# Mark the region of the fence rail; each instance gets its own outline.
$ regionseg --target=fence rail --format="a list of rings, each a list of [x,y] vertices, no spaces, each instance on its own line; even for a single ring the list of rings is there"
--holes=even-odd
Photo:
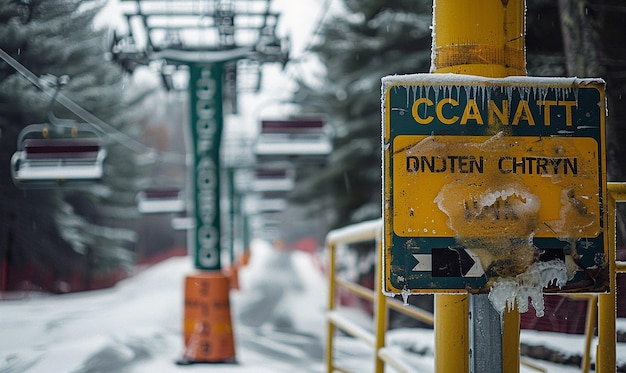
[[[392,309],[415,319],[432,325],[434,321],[433,313],[411,305],[406,305],[397,299],[384,296],[380,288],[382,281],[382,220],[378,219],[330,231],[326,238],[326,243],[329,253],[329,286],[328,299],[326,361],[327,372],[351,373],[347,370],[335,364],[333,354],[335,329],[339,329],[348,334],[364,342],[374,349],[374,372],[383,373],[386,363],[400,373],[414,372],[402,359],[385,346],[385,336],[387,329],[388,310]],[[618,202],[626,202],[626,183],[608,183],[607,214],[607,234],[609,238],[609,271],[611,288],[610,292],[602,294],[565,294],[561,296],[587,300],[587,311],[584,354],[581,368],[583,373],[589,372],[591,361],[591,350],[596,318],[598,319],[598,337],[596,369],[598,373],[614,372],[616,367],[616,329],[615,325],[616,313],[616,273],[626,273],[626,262],[616,260],[616,230],[617,216],[616,211]],[[352,244],[374,240],[376,256],[374,290],[337,277],[336,249],[340,245]],[[336,288],[340,288],[349,293],[374,303],[373,333],[347,318],[338,311],[336,303]],[[539,372],[545,372],[544,368],[520,358],[520,363]]]

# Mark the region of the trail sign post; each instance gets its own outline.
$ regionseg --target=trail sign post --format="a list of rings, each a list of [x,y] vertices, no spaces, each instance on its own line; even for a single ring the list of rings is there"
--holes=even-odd
[[[485,292],[496,277],[522,276],[532,263],[560,263],[567,273],[567,283],[559,289],[555,286],[547,291],[602,291],[608,287],[604,202],[606,194],[604,122],[605,114],[604,81],[596,79],[510,77],[498,79],[452,74],[417,74],[383,77],[384,239],[384,291],[388,293]]]

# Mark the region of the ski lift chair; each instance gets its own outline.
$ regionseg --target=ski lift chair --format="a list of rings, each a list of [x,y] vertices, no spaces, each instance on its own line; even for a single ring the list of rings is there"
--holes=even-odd
[[[257,210],[262,213],[275,212],[281,212],[285,210],[288,206],[287,197],[287,193],[279,191],[274,191],[272,192],[264,192],[260,193],[260,198],[258,201]]]
[[[47,109],[48,123],[27,125],[18,135],[17,148],[11,159],[11,175],[16,186],[20,188],[52,188],[92,182],[99,179],[103,176],[103,163],[106,156],[106,151],[99,136],[95,131],[93,125],[55,117],[52,109],[60,91],[69,81],[69,76],[56,77],[55,90]]]
[[[255,146],[255,152],[258,160],[262,163],[269,163],[279,161],[285,161],[308,164],[323,164],[332,150],[332,145],[330,137],[324,127],[324,121],[320,119],[302,118],[304,119],[276,120],[264,120],[261,124],[261,130]]]
[[[194,229],[196,225],[195,220],[193,217],[189,216],[184,216],[180,215],[182,216],[176,216],[172,217],[171,222],[171,227],[175,230],[189,230]]]
[[[179,188],[175,187],[151,187],[139,192],[137,196],[137,204],[139,212],[143,214],[168,213],[180,213],[186,211],[186,204],[183,194]]]
[[[100,138],[90,125],[83,123],[65,122],[61,124],[57,123],[53,128],[47,124],[33,124],[26,127],[21,131],[18,137],[17,150],[11,158],[11,172],[14,183],[21,188],[51,188],[92,182],[103,177],[103,163],[106,156],[106,152]]]
[[[293,173],[291,169],[283,167],[260,167],[255,170],[255,178],[252,185],[252,190],[255,192],[278,191],[292,191],[295,187],[295,182]]]

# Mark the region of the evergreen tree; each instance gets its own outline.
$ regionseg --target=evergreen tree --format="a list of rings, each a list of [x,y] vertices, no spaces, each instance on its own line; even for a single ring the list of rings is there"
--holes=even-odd
[[[334,151],[329,161],[330,166],[313,173],[297,173],[309,177],[301,182],[293,196],[293,201],[310,203],[311,208],[331,209],[336,211],[330,228],[381,217],[381,157],[380,92],[381,78],[385,75],[428,72],[430,66],[431,30],[432,7],[430,3],[410,0],[389,2],[376,0],[358,1],[345,0],[344,3],[350,17],[336,16],[324,23],[321,31],[322,41],[312,48],[327,69],[326,84],[321,87],[311,87],[301,82],[296,98],[306,110],[307,103],[323,102],[335,133]]]
[[[325,84],[318,88],[301,82],[295,100],[301,103],[304,111],[313,104],[318,112],[322,101],[336,132],[335,147],[328,167],[320,172],[299,172],[300,182],[293,196],[294,201],[309,205],[311,209],[333,209],[335,213],[331,228],[381,216],[380,77],[392,74],[419,73],[428,72],[430,67],[432,2],[412,1],[344,0],[346,13],[328,20],[321,29],[319,42],[312,49],[326,67]],[[622,20],[626,8],[617,0],[576,0],[584,15],[571,24],[581,30],[595,29],[598,34],[597,73],[580,73],[579,77],[595,77],[602,75],[607,81],[607,94],[610,113],[606,124],[609,133],[608,156],[609,177],[615,180],[624,180],[625,169],[618,160],[626,149],[622,145],[625,134],[620,129],[626,115],[621,99],[624,83],[623,65],[626,58],[626,49],[620,38],[626,25]],[[568,76],[579,73],[568,71],[558,2],[551,0],[528,0],[526,14],[527,71],[530,76]],[[586,53],[580,60],[588,62]]]
[[[626,75],[623,68],[626,63],[626,48],[621,40],[626,30],[626,25],[623,21],[626,10],[626,4],[619,0],[562,0],[558,1],[563,38],[564,51],[568,75],[582,77],[603,77],[607,83],[606,92],[609,113],[606,124],[607,132],[607,157],[608,179],[612,181],[626,181],[626,169],[622,161],[626,155],[626,149],[623,145],[626,138],[625,126],[626,110],[622,102],[622,93],[626,85]]]
[[[81,272],[87,279],[94,275],[132,264],[132,245],[136,235],[119,220],[133,218],[136,183],[134,178],[138,171],[134,161],[136,154],[129,148],[114,142],[107,143],[108,156],[105,162],[105,176],[101,183],[78,189],[62,189],[20,190],[13,185],[9,171],[10,157],[16,151],[18,134],[28,124],[46,122],[50,96],[33,85],[7,64],[0,62],[0,213],[0,261],[15,269],[29,267],[58,279]],[[0,0],[0,47],[37,76],[55,76],[68,75],[71,79],[63,89],[63,94],[95,116],[125,132],[136,131],[129,125],[128,104],[124,102],[123,88],[124,76],[118,65],[104,61],[107,46],[106,30],[95,30],[92,25],[93,18],[105,3],[103,1],[85,0]],[[52,107],[54,116],[85,122],[58,103]],[[40,278],[42,283],[51,279]],[[33,277],[28,281],[39,281]]]

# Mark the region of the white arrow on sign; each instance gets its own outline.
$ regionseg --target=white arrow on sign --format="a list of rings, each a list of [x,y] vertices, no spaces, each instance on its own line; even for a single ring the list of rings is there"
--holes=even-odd
[[[417,260],[417,264],[413,267],[412,271],[424,272],[428,272],[432,271],[432,258],[431,254],[412,254],[415,259]]]
[[[434,277],[472,277],[470,278],[482,277],[485,273],[481,265],[479,255],[468,249],[433,249],[432,254],[411,254],[416,259],[417,263],[412,269],[413,272],[431,272]],[[437,267],[433,272],[433,261]]]
[[[474,264],[463,276],[464,277],[480,277],[484,275],[485,273],[480,261],[480,256],[472,251],[468,249],[465,249],[465,252],[473,259],[475,263]]]

